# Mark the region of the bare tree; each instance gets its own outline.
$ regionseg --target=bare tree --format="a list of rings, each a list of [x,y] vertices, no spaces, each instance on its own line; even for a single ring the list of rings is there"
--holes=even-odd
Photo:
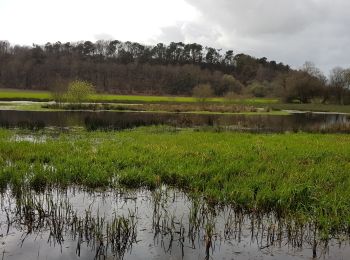
[[[343,104],[344,104],[344,99],[346,95],[349,95],[350,87],[350,69],[344,69],[340,67],[336,67],[331,70],[329,80],[329,84],[332,89],[333,89],[332,93],[334,93],[334,95],[338,103]]]
[[[54,81],[50,86],[51,95],[54,101],[60,106],[65,100],[66,102],[67,85],[67,81],[62,78],[61,76],[57,75],[56,76]]]
[[[312,76],[317,78],[322,82],[325,84],[327,83],[327,78],[324,74],[320,69],[316,67],[314,63],[309,61],[306,61],[302,67],[302,69],[301,70],[307,73]]]

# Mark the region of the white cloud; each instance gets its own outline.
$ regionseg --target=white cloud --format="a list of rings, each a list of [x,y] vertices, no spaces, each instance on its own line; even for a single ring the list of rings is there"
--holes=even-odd
[[[5,1],[0,4],[0,39],[6,39],[12,42],[21,44],[42,43],[58,41],[94,40],[104,34],[120,40],[126,40],[146,42],[153,36],[160,33],[161,27],[174,25],[178,22],[183,21],[190,21],[195,15],[195,10],[183,0],[100,0],[98,1],[88,0],[1,0],[0,1]]]

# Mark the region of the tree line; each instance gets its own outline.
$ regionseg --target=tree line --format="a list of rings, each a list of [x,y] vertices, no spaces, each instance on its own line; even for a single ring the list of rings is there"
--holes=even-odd
[[[0,41],[0,88],[9,88],[51,90],[60,87],[63,83],[78,79],[84,80],[92,83],[99,92],[127,94],[174,95],[191,95],[195,87],[201,84],[208,84],[212,89],[212,94],[218,96],[233,95],[245,95],[261,97],[268,96],[280,97],[289,102],[310,102],[316,98],[324,102],[350,103],[349,92],[349,70],[338,68],[334,69],[328,80],[313,64],[307,62],[301,70],[293,70],[287,65],[262,58],[256,58],[242,53],[236,54],[231,50],[225,51],[211,47],[206,47],[196,43],[173,42],[167,45],[162,43],[152,46],[132,42],[110,41],[100,40],[95,42],[88,41],[60,43],[60,42],[29,46],[12,45],[7,41]]]

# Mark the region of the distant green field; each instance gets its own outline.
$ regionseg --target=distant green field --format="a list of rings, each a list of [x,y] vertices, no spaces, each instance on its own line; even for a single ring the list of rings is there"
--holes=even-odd
[[[149,96],[127,95],[102,95],[100,94],[92,96],[91,100],[102,101],[115,101],[124,102],[122,101],[131,102],[164,102],[187,103],[198,102],[198,99],[191,97],[184,97],[162,96]],[[232,103],[253,104],[273,104],[278,102],[278,99],[266,98],[253,98],[235,99],[228,101],[224,98],[208,98],[205,102],[228,102]]]
[[[182,97],[160,96],[150,96],[128,95],[118,95],[100,94],[96,94],[91,97],[91,100],[96,101],[101,101],[116,102],[114,101],[123,102],[140,102],[144,103],[149,102],[178,102],[183,103],[194,102],[198,101],[194,98],[190,97]],[[219,98],[214,98],[207,101],[216,102],[222,102],[223,100]]]
[[[91,101],[102,102],[106,102],[145,103],[169,102],[178,103],[185,103],[198,102],[197,98],[191,97],[185,97],[163,96],[153,96],[131,95],[122,95],[100,94],[96,94],[91,97]],[[52,99],[50,92],[46,91],[16,90],[18,89],[0,89],[0,100],[26,100],[43,101],[47,101]],[[230,103],[247,104],[273,104],[278,103],[278,99],[266,98],[245,98],[243,99],[233,99],[229,101]],[[205,101],[208,102],[228,102],[225,98],[210,98]]]
[[[36,91],[20,90],[0,89],[0,100],[47,100],[51,99],[51,95],[49,92],[45,91]]]

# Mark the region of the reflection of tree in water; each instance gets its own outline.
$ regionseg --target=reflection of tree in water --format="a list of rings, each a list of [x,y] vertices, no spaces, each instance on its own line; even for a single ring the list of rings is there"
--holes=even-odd
[[[133,247],[137,246],[138,239],[140,232],[153,232],[153,245],[161,247],[166,255],[172,255],[179,251],[183,259],[189,250],[203,254],[207,260],[220,251],[222,243],[232,247],[245,243],[263,250],[275,247],[312,248],[314,258],[319,254],[326,254],[328,240],[322,240],[316,228],[315,223],[302,223],[290,217],[283,219],[272,213],[266,214],[255,212],[245,212],[231,207],[207,203],[202,197],[189,197],[180,192],[162,187],[152,191],[146,199],[152,207],[151,216],[147,216],[139,210],[137,199],[138,193],[135,198],[125,198],[125,203],[132,207],[122,214],[116,211],[109,217],[100,208],[93,209],[91,204],[87,205],[82,212],[78,212],[70,201],[71,197],[64,190],[44,191],[39,193],[28,190],[12,190],[3,189],[1,197],[1,212],[3,217],[2,221],[7,230],[5,236],[14,230],[23,234],[21,244],[33,234],[48,234],[48,244],[63,248],[65,241],[69,238],[76,242],[76,253],[79,257],[83,250],[93,249],[96,260],[109,256],[113,256],[118,259],[122,259],[127,252],[132,252]],[[139,219],[151,217],[149,222],[150,226],[143,230],[139,226]],[[94,193],[88,194],[99,203],[103,203],[104,198]],[[85,196],[86,192],[77,190],[77,196]],[[183,210],[174,207],[175,204],[184,206]],[[123,196],[116,192],[114,196]]]
[[[83,214],[78,214],[69,201],[68,196],[61,196],[55,198],[51,192],[47,191],[43,193],[36,193],[27,190],[16,193],[14,198],[6,191],[7,195],[2,196],[1,211],[6,213],[7,235],[9,234],[10,226],[23,233],[22,245],[29,235],[44,233],[49,233],[47,242],[51,245],[61,247],[61,251],[67,236],[77,242],[76,247],[76,253],[79,257],[84,245],[91,248],[95,251],[95,259],[103,259],[109,255],[113,255],[118,259],[122,259],[125,253],[132,249],[132,245],[136,242],[137,232],[136,233],[137,224],[136,213],[130,210],[128,216],[119,216],[115,213],[111,218],[107,219],[103,212],[93,212],[89,205]]]
[[[205,253],[205,259],[210,259],[210,257],[216,250],[220,250],[220,243],[227,243],[232,244],[232,240],[240,244],[249,233],[250,237],[250,243],[255,245],[261,250],[273,247],[282,247],[287,245],[292,247],[301,249],[305,246],[311,246],[313,251],[313,257],[317,257],[317,248],[321,249],[321,254],[325,254],[328,245],[327,240],[321,240],[314,223],[303,224],[299,223],[292,218],[283,219],[279,218],[273,213],[268,214],[248,213],[241,210],[235,210],[231,207],[207,204],[203,198],[192,198],[188,213],[179,217],[169,211],[169,207],[174,201],[174,196],[166,192],[168,191],[157,190],[152,195],[154,209],[152,227],[154,234],[154,242],[161,245],[165,253],[171,254],[173,246],[181,248],[182,256],[184,258],[184,248],[190,248],[194,250],[203,250]]]
[[[306,113],[287,116],[251,115],[219,115],[172,113],[124,112],[105,112],[71,111],[57,111],[53,112],[31,111],[0,111],[0,126],[7,127],[18,127],[30,129],[40,129],[46,127],[70,127],[77,126],[84,127],[89,130],[96,130],[100,129],[109,130],[116,130],[132,128],[140,126],[157,125],[168,125],[178,127],[212,127],[221,128],[224,130],[236,130],[256,132],[282,132],[286,131],[335,132],[350,132],[350,119],[348,115],[332,114],[316,114]]]

